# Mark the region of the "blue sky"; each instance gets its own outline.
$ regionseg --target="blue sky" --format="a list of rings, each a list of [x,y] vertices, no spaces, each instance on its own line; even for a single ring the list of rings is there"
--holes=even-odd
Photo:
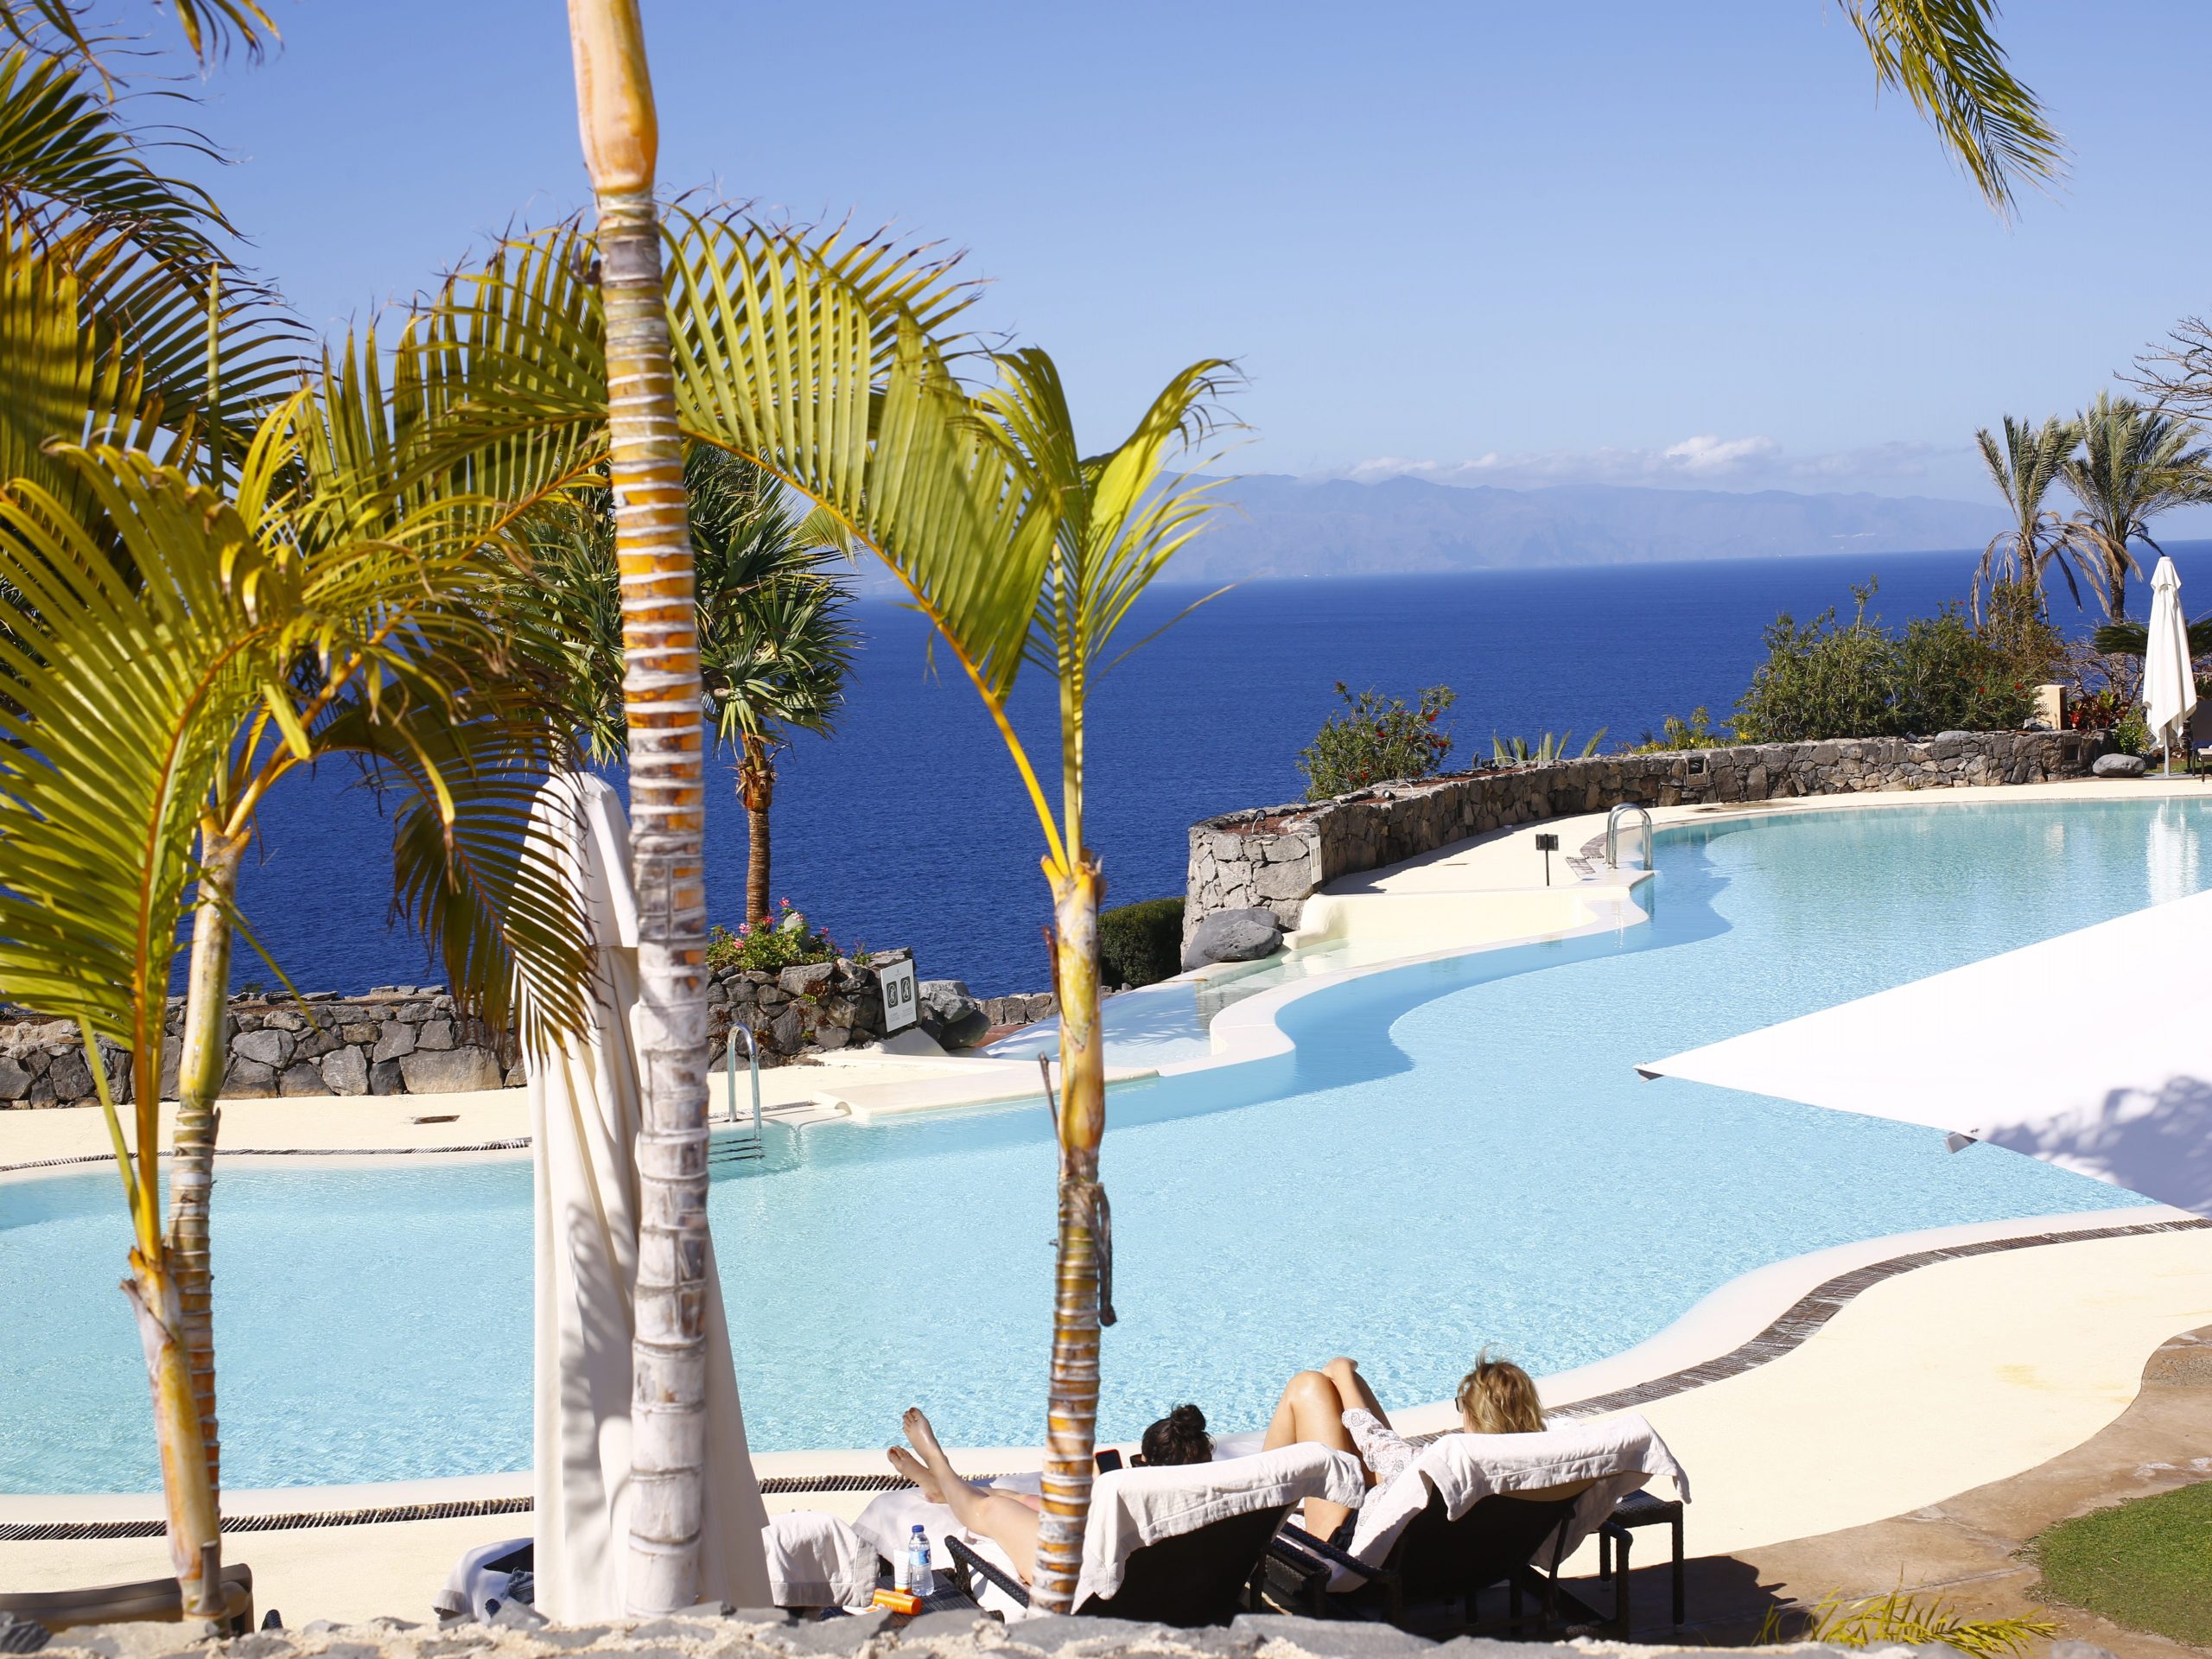
[[[2002,33],[2075,151],[2070,181],[2000,225],[1901,99],[1876,100],[1866,55],[1839,10],[1821,0],[1585,0],[1579,6],[890,4],[778,7],[721,0],[645,0],[668,188],[708,186],[806,218],[889,224],[969,250],[969,270],[993,281],[981,318],[1055,353],[1095,441],[1117,436],[1161,381],[1197,355],[1236,356],[1250,378],[1234,408],[1255,429],[1238,468],[1308,474],[1403,470],[1511,485],[1573,479],[1980,497],[1971,433],[2001,415],[2077,407],[2183,314],[2212,308],[2202,281],[2212,235],[2199,168],[2212,118],[2187,77],[2203,13],[2181,0],[2013,0]],[[238,158],[214,182],[268,270],[316,327],[338,327],[420,285],[510,223],[553,219],[585,200],[563,7],[555,0],[275,0],[286,44],[269,62],[218,69],[200,124]]]

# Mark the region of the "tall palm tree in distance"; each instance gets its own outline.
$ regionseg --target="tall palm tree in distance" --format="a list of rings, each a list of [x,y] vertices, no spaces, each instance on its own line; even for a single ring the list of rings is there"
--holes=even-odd
[[[2102,391],[2079,419],[2082,452],[2063,463],[2061,477],[2082,505],[2065,528],[2075,559],[2094,575],[2107,616],[2116,621],[2124,618],[2126,578],[2142,572],[2133,548],[2138,541],[2155,552],[2161,550],[2148,530],[2151,520],[2170,508],[2206,499],[2212,492],[2211,451],[2201,444],[2202,429],[2171,413]]]
[[[2069,560],[2075,549],[2056,512],[2044,507],[2044,500],[2079,441],[2079,427],[2054,415],[2037,428],[2007,415],[2003,419],[2003,443],[1986,427],[1975,434],[1980,452],[2013,518],[2011,526],[1989,541],[1977,570],[1973,594],[1978,616],[1984,588],[2002,583],[2025,583],[2042,601],[2046,570],[2055,564],[2066,581],[2078,607],[2081,592]]]
[[[844,537],[819,514],[797,514],[777,479],[750,461],[709,446],[694,445],[684,463],[696,566],[702,679],[719,741],[736,759],[738,792],[749,815],[749,853],[743,916],[755,923],[771,913],[771,810],[776,778],[774,755],[796,731],[830,734],[858,645],[849,589],[830,568]],[[594,757],[610,758],[624,749],[621,640],[613,524],[606,491],[592,488],[533,514],[524,527],[531,567],[516,582],[518,605],[543,612],[532,633],[552,647],[568,721]]]

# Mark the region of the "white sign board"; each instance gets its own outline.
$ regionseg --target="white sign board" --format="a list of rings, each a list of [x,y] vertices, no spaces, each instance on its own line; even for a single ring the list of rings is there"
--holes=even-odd
[[[914,970],[911,958],[886,966],[878,971],[883,996],[886,1034],[892,1034],[915,1024],[918,1017]]]

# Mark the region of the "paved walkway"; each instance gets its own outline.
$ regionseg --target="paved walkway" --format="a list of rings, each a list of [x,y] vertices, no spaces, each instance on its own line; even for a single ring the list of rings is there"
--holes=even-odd
[[[1755,1634],[1770,1607],[1807,1605],[1831,1594],[1877,1597],[1899,1587],[1951,1602],[1971,1617],[2049,1617],[2059,1624],[2061,1637],[2088,1641],[2128,1659],[2161,1659],[2196,1650],[2163,1637],[2122,1629],[2091,1613],[2037,1601],[2037,1573],[2018,1552],[2044,1530],[2060,1520],[2212,1478],[2212,1325],[2177,1335],[2154,1351],[2143,1370],[2140,1391],[2120,1416],[2085,1442],[2026,1471],[1872,1523],[1770,1546],[1749,1548],[1694,1562],[1688,1575],[1689,1638],[1738,1643]],[[1640,1637],[1656,1640],[1666,1628],[1669,1586],[1651,1532],[1641,1535],[1632,1596]]]

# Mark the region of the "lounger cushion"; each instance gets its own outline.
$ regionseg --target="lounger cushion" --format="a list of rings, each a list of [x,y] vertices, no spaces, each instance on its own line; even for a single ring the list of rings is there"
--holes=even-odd
[[[773,1516],[761,1532],[772,1601],[777,1607],[863,1609],[870,1605],[877,1580],[877,1550],[865,1541],[853,1527],[826,1512],[799,1510]]]
[[[1620,1498],[1644,1486],[1655,1476],[1666,1476],[1684,1502],[1690,1497],[1686,1476],[1658,1434],[1640,1414],[1631,1413],[1591,1421],[1571,1423],[1535,1434],[1448,1433],[1425,1446],[1391,1485],[1370,1493],[1359,1512],[1349,1553],[1367,1564],[1382,1565],[1402,1530],[1427,1506],[1431,1491],[1442,1495],[1449,1517],[1456,1521],[1484,1497],[1592,1481],[1569,1520],[1564,1549],[1570,1552],[1603,1523]],[[1332,1590],[1353,1590],[1363,1581],[1359,1575],[1339,1567],[1331,1578]]]
[[[1312,1497],[1349,1506],[1359,1504],[1364,1491],[1361,1464],[1349,1453],[1308,1443],[1240,1458],[1193,1465],[1126,1468],[1101,1476],[1095,1484],[1084,1541],[1084,1561],[1074,1604],[1079,1609],[1090,1597],[1109,1598],[1120,1591],[1128,1559],[1139,1548],[1256,1509],[1286,1507]]]
[[[894,1561],[905,1554],[913,1525],[922,1525],[931,1543],[933,1570],[941,1575],[949,1570],[951,1560],[944,1541],[948,1535],[957,1535],[963,1543],[1012,1576],[1015,1567],[995,1542],[961,1529],[950,1507],[928,1501],[918,1489],[908,1487],[887,1491],[870,1501],[852,1525],[857,1537],[887,1561]],[[1019,1606],[985,1584],[978,1586],[978,1602],[987,1610],[1012,1618],[1024,1616]],[[1038,1476],[1004,1476],[988,1483],[1014,1490],[1038,1491]]]

